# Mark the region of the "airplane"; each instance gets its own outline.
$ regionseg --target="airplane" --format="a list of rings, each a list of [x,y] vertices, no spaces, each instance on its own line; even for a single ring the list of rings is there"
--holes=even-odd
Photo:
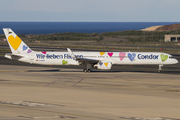
[[[62,52],[42,51],[34,51],[27,46],[10,28],[3,28],[3,30],[7,40],[12,53],[7,53],[6,52],[5,57],[9,59],[12,59],[32,64],[51,65],[84,65],[85,69],[82,70],[85,72],[90,72],[92,67],[93,68],[104,70],[110,70],[113,64],[114,65],[159,65],[158,73],[162,71],[162,66],[165,65],[177,64],[179,62],[173,56],[167,53],[159,52],[107,52],[90,52],[84,51],[74,52],[73,53],[71,49],[67,48],[67,52]]]

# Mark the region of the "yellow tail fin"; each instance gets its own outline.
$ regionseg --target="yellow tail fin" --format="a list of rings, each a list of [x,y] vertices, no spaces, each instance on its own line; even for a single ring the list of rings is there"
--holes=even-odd
[[[31,53],[32,51],[18,36],[9,28],[3,28],[3,30],[7,40],[12,53],[16,54],[20,54]]]

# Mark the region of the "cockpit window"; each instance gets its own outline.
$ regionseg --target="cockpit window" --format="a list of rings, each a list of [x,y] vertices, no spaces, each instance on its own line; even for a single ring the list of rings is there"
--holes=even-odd
[[[173,56],[169,56],[170,60],[171,59],[175,58]]]

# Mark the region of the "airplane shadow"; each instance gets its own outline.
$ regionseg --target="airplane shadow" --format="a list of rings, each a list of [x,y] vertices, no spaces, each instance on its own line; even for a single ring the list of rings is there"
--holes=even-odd
[[[134,73],[138,72],[149,73],[165,73],[176,74],[180,74],[180,71],[164,71],[160,72],[156,71],[150,71],[136,70],[138,71],[124,70],[125,71],[121,70],[117,71],[118,70],[114,70],[110,71],[90,71],[93,72],[97,72],[102,73],[100,72],[105,73],[109,72],[107,73],[112,72],[136,72]]]
[[[160,72],[154,71],[148,71],[140,70],[136,71],[128,70],[108,70],[110,71],[106,70],[108,71],[93,70],[89,73],[114,73],[123,72],[127,72],[142,73],[151,73],[166,74],[178,74],[179,76],[180,72],[180,71],[166,71],[168,70]],[[76,71],[72,71],[74,70],[68,71],[70,70],[65,70],[61,71],[61,69],[52,69],[50,70],[29,70],[26,72],[62,72],[60,73],[65,72],[71,72],[84,73],[83,71],[78,71],[80,70]]]
[[[58,69],[53,69],[55,70],[29,70],[26,72],[60,72],[62,70]]]

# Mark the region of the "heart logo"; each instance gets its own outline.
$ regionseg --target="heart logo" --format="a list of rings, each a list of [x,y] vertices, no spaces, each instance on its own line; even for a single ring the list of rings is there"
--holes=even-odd
[[[29,48],[25,45],[23,45],[23,51],[24,51]]]
[[[62,60],[62,64],[65,65],[69,62],[68,61]]]
[[[27,53],[31,53],[32,51],[30,48],[27,52]]]
[[[105,52],[100,52],[100,54],[101,56],[105,54]]]
[[[161,58],[162,62],[166,61],[168,59],[168,55],[161,54]]]
[[[108,64],[108,63],[104,63],[104,64],[107,68]]]
[[[46,51],[42,51],[43,54],[46,54]]]
[[[112,57],[113,53],[113,52],[107,54],[111,57]]]
[[[104,64],[100,62],[99,65],[102,66]]]
[[[11,46],[14,50],[17,50],[20,45],[22,41],[17,35],[15,39],[13,35],[11,35],[8,37],[8,41]]]
[[[135,53],[130,54],[132,53],[128,53],[128,58],[132,61],[135,59],[136,55]]]
[[[121,62],[123,60],[126,54],[125,52],[120,52],[119,55]]]

